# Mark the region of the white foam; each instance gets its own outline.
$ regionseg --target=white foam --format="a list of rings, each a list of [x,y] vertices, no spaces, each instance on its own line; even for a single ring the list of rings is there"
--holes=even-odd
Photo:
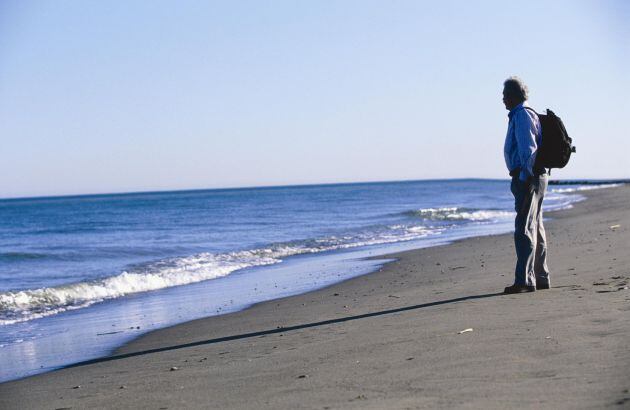
[[[497,210],[476,210],[464,208],[452,207],[445,207],[441,208],[430,208],[420,209],[414,212],[414,214],[423,218],[437,220],[452,220],[485,221],[505,219],[509,217],[513,217],[514,213],[509,211]]]
[[[552,188],[550,192],[559,193],[569,193],[573,192],[593,190],[607,188],[612,188],[624,185],[620,183],[613,183],[615,184],[610,184],[588,185],[583,185],[575,187],[567,188]]]
[[[0,293],[0,325],[7,325],[53,315],[64,311],[82,308],[106,300],[137,293],[150,291],[224,277],[235,271],[245,268],[279,263],[286,257],[294,255],[391,243],[417,239],[440,231],[420,226],[399,225],[376,231],[369,231],[339,237],[333,236],[307,241],[279,244],[264,248],[220,254],[203,253],[186,257],[162,260],[131,271],[124,271],[117,275],[95,281],[82,282],[55,287],[6,292]]]
[[[248,251],[227,254],[215,255],[204,253],[188,257],[162,261],[150,266],[139,272],[126,272],[97,281],[75,283],[56,287],[0,293],[0,312],[7,318],[0,320],[0,324],[5,325],[47,316],[71,309],[85,307],[97,302],[130,294],[149,291],[221,277],[242,268],[276,263],[281,261],[273,256],[265,256],[266,250],[261,250],[257,253]]]

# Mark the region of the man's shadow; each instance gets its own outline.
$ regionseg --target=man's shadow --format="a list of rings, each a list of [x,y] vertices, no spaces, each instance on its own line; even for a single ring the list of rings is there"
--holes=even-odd
[[[279,333],[284,333],[297,330],[341,323],[368,318],[414,310],[470,300],[481,299],[503,295],[503,293],[489,293],[491,294],[474,295],[451,299],[420,304],[385,310],[338,318],[277,328],[221,337],[182,344],[151,349],[135,352],[111,356],[84,361],[66,366],[64,368],[69,368],[98,363],[113,361],[133,357],[168,351],[176,350],[205,345],[215,344],[230,341],[262,336]]]

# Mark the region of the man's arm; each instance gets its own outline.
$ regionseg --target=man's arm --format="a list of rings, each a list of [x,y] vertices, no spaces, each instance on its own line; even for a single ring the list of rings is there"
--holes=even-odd
[[[534,120],[526,110],[518,112],[515,119],[515,131],[518,153],[521,165],[521,169],[519,179],[524,182],[531,176],[533,176],[533,168],[537,146],[536,140],[537,134],[537,128]]]

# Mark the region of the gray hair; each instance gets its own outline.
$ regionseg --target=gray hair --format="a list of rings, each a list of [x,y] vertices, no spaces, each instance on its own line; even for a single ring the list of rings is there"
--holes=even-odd
[[[524,101],[528,99],[528,95],[529,91],[527,87],[523,81],[519,77],[515,76],[512,76],[503,82],[505,92],[509,95]]]

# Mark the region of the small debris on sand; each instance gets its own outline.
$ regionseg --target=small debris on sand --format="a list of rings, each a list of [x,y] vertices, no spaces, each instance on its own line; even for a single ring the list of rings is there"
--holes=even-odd
[[[175,371],[179,370],[179,368],[174,366],[170,368],[170,371]]]
[[[122,333],[122,331],[111,331],[113,332],[107,332],[99,333],[95,334],[98,336],[109,335],[120,333]]]
[[[458,334],[461,334],[469,332],[473,332],[473,328],[468,328],[463,330],[458,332]]]

